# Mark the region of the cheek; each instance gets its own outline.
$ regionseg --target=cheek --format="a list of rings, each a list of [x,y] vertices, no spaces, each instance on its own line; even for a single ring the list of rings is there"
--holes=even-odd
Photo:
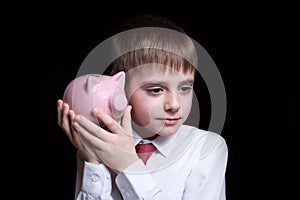
[[[188,116],[191,110],[192,104],[192,96],[190,97],[188,97],[181,99],[181,103],[182,111],[183,115],[186,117]]]
[[[132,120],[139,125],[142,126],[146,125],[150,123],[149,110],[151,107],[151,102],[147,101],[147,99],[143,98],[144,97],[137,92],[133,94],[130,99],[130,103],[132,106]]]

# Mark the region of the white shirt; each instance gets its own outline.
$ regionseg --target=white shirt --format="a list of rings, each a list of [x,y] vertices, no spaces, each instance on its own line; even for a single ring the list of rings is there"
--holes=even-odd
[[[138,199],[153,200],[225,200],[225,174],[227,162],[228,151],[226,143],[223,137],[215,133],[203,130],[187,125],[182,125],[179,129],[176,134],[166,137],[159,136],[152,141],[157,149],[148,160],[146,165],[140,160],[137,161],[122,172],[118,174],[102,164],[97,165],[83,161],[78,155],[76,187],[76,191],[75,195],[77,200],[90,199],[114,199],[134,200]],[[139,143],[142,139],[133,131],[135,144]]]

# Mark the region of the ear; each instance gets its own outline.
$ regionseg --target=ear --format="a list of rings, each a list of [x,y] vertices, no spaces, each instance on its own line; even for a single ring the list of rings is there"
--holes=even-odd
[[[123,71],[121,71],[112,76],[112,80],[119,82],[119,84],[121,84],[124,88],[125,84],[125,72]]]
[[[97,86],[98,83],[100,78],[101,78],[101,75],[95,74],[88,74],[84,76],[86,77],[85,87],[85,91],[88,95],[89,94],[95,93],[95,90],[98,88],[94,86]]]

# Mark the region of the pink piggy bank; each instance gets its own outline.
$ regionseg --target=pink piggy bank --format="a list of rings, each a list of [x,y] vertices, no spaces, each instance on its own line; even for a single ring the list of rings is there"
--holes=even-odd
[[[89,74],[80,76],[71,81],[66,88],[64,92],[63,98],[64,102],[68,103],[70,107],[76,114],[80,114],[97,124],[100,125],[97,119],[92,112],[94,107],[101,107],[102,109],[119,123],[124,112],[128,102],[125,93],[124,89],[125,83],[125,72],[120,72],[112,76],[95,74]]]

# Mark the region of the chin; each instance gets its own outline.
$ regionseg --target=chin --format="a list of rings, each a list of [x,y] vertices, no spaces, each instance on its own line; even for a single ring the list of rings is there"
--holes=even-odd
[[[161,136],[170,136],[176,133],[178,130],[180,126],[166,126],[161,129],[163,130],[160,130],[157,134]]]

